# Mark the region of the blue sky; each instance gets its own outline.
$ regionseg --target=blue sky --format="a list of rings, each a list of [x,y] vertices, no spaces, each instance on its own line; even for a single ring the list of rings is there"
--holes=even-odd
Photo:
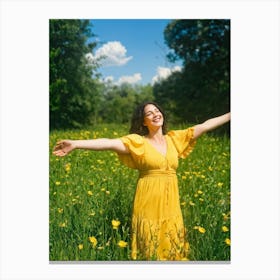
[[[164,42],[163,31],[170,20],[160,19],[127,20],[119,19],[100,19],[96,20],[91,20],[93,27],[92,31],[97,36],[93,39],[99,43],[91,56],[93,59],[105,54],[107,59],[102,60],[102,65],[99,69],[104,80],[110,80],[114,83],[119,84],[122,82],[127,82],[133,84],[140,84],[145,85],[154,81],[159,78],[163,79],[169,75],[172,71],[180,70],[180,62],[173,64],[167,61],[166,56],[169,50],[167,46]]]

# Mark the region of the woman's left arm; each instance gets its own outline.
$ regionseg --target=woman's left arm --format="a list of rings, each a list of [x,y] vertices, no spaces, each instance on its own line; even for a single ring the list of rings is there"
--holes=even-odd
[[[210,119],[200,124],[194,126],[194,139],[196,139],[201,136],[201,135],[218,127],[230,121],[230,112],[223,115],[213,118]]]

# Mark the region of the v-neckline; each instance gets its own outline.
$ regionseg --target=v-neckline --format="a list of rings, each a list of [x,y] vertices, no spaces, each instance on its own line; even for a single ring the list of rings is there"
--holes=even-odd
[[[166,145],[166,149],[165,154],[161,153],[148,139],[144,136],[143,137],[145,140],[155,151],[166,159],[167,158],[168,150],[168,145],[169,147],[168,142],[166,135],[164,135],[164,137]]]

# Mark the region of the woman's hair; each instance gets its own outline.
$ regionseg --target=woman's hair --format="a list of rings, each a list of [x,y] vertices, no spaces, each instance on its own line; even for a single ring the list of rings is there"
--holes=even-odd
[[[153,102],[145,102],[141,104],[135,109],[135,110],[132,117],[130,131],[129,129],[129,133],[134,134],[134,133],[137,134],[144,136],[149,134],[148,128],[143,124],[144,122],[144,109],[146,105],[151,104],[158,108],[158,110],[162,113],[164,120],[163,124],[162,129],[164,135],[167,133],[166,116],[165,112],[163,110],[157,103]]]

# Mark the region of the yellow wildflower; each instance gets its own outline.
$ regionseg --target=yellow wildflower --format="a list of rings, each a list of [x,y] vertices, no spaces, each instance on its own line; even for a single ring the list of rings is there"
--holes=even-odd
[[[61,224],[60,222],[59,227],[65,228],[63,227],[66,227],[66,223],[64,222],[62,223]]]
[[[59,211],[57,212],[61,214],[62,213],[63,213],[64,210],[61,208],[56,209]]]
[[[64,166],[66,172],[69,172],[71,169],[71,163],[69,163],[65,164],[65,168]]]
[[[116,220],[112,220],[112,223],[113,229],[118,229],[119,225],[120,225],[120,221]]]
[[[127,247],[127,242],[126,242],[122,240],[121,239],[118,243],[118,245],[120,248],[124,248]]]
[[[97,243],[97,239],[93,236],[91,236],[90,238],[89,236],[89,240],[94,248],[95,246],[96,248]]]
[[[205,228],[204,228],[200,226],[199,225],[198,230],[199,232],[203,234],[206,232]]]
[[[227,239],[226,237],[225,242],[229,247],[231,244],[231,240],[228,238]]]
[[[55,185],[59,186],[60,184],[61,186],[61,182],[57,181],[56,180]]]
[[[222,187],[223,185],[222,181],[221,183],[220,181],[217,185],[218,187]]]
[[[198,194],[202,194],[204,193],[200,190],[198,190],[197,192]]]
[[[191,200],[189,203],[190,206],[194,206],[195,204],[195,202],[194,204]]]
[[[228,227],[224,226],[222,226],[222,231],[224,232],[228,232],[229,231]]]
[[[87,194],[90,196],[94,195],[93,194],[93,192],[89,190],[88,192],[87,190]]]
[[[78,247],[79,250],[82,250],[83,248],[83,244],[79,244]]]
[[[183,175],[182,178],[182,180],[186,180],[187,177]]]

